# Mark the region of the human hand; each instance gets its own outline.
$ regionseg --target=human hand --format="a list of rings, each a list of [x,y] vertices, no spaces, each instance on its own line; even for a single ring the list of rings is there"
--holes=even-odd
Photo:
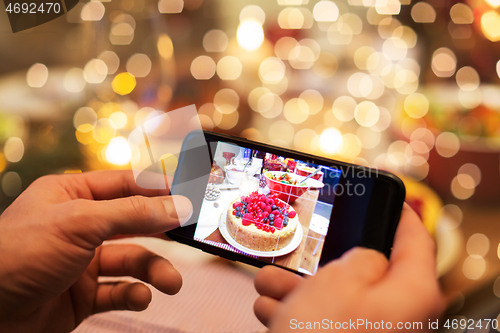
[[[42,177],[29,186],[0,217],[0,332],[69,332],[91,314],[113,310],[143,311],[151,301],[151,290],[142,283],[119,282],[98,283],[98,276],[131,276],[151,284],[160,291],[169,294],[177,294],[182,284],[182,278],[169,262],[139,246],[122,244],[101,246],[102,242],[114,235],[155,234],[169,230],[188,220],[192,213],[192,205],[187,198],[180,196],[165,196],[166,191],[141,189],[136,185],[131,171],[103,171],[90,173]]]
[[[274,332],[286,332],[299,329],[302,324],[327,321],[328,325],[353,321],[360,319],[374,323],[390,322],[395,330],[398,322],[422,322],[423,330],[427,329],[428,319],[439,317],[444,305],[437,281],[435,265],[435,244],[415,212],[405,204],[395,238],[393,250],[389,262],[381,252],[360,248],[355,248],[347,252],[340,258],[320,268],[315,276],[302,278],[295,274],[273,266],[264,267],[255,278],[255,286],[260,295],[254,305],[255,315]],[[341,328],[347,332],[352,327]]]

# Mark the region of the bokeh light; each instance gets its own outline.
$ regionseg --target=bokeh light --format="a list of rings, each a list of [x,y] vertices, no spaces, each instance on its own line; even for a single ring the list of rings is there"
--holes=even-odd
[[[329,154],[333,154],[338,153],[342,146],[343,142],[343,137],[341,133],[338,129],[334,128],[326,128],[321,134],[319,140],[319,146],[321,150],[325,153]]]
[[[112,83],[112,88],[114,92],[120,95],[126,95],[132,92],[136,86],[136,81],[135,77],[131,74],[126,72],[118,74],[113,80]]]
[[[48,77],[48,69],[45,65],[40,63],[35,63],[37,64],[32,65],[27,72],[26,77],[27,82],[28,86],[35,88],[40,88],[44,86],[47,81]]]
[[[78,68],[73,68],[69,70],[68,70],[65,75],[63,81],[63,85],[65,89],[69,92],[73,92],[75,93],[80,92],[85,88],[86,82],[84,76],[84,72],[82,69]]]
[[[313,16],[316,21],[321,22],[333,22],[337,20],[339,16],[339,9],[335,3],[331,1],[325,0],[321,0],[323,1],[318,1],[315,5],[313,9]]]
[[[182,0],[159,0],[158,3],[158,9],[160,13],[181,13],[184,7],[184,1]]]
[[[476,233],[469,237],[466,245],[467,253],[472,256],[473,255],[477,255],[482,257],[486,256],[488,252],[490,247],[490,243],[489,238],[485,235],[481,233]]]
[[[247,5],[242,9],[240,13],[239,18],[241,22],[249,20],[253,20],[257,21],[260,25],[263,25],[265,21],[266,16],[264,10],[260,7],[257,5]]]
[[[23,142],[20,138],[16,137],[11,137],[4,143],[3,153],[6,160],[13,163],[18,162],[21,160],[24,154],[25,147]]]
[[[261,23],[254,19],[247,19],[249,20],[242,21],[238,27],[237,32],[237,40],[239,45],[246,50],[251,51],[255,50],[260,47],[264,40],[264,34]]]
[[[136,77],[146,77],[150,72],[152,67],[152,63],[149,57],[145,54],[140,53],[136,53],[129,58],[126,64],[126,70],[131,74]]]
[[[285,103],[283,110],[284,115],[286,119],[290,122],[294,124],[299,124],[303,122],[308,118],[309,114],[309,107],[307,103],[303,100],[298,98],[292,98]]]
[[[218,76],[223,80],[235,80],[241,75],[243,67],[241,61],[237,57],[228,55],[220,59],[217,64],[216,69]]]
[[[460,148],[460,143],[459,139],[455,133],[449,132],[441,132],[436,138],[435,146],[437,151],[441,156],[449,158],[453,156],[457,153]]]
[[[110,163],[117,165],[125,165],[129,163],[131,159],[132,152],[130,147],[126,138],[119,136],[121,137],[116,137],[112,139],[106,147],[105,152],[106,160]]]
[[[486,262],[482,257],[478,256],[470,256],[465,259],[465,260],[462,267],[463,274],[464,274],[466,278],[473,280],[477,280],[481,278],[485,272],[486,270]]]
[[[205,34],[203,40],[203,46],[206,52],[224,52],[228,45],[228,38],[225,32],[221,30],[217,29],[212,29]]]
[[[411,11],[411,15],[414,21],[418,23],[433,23],[436,19],[436,12],[434,8],[429,3],[422,1],[414,4]]]
[[[22,182],[21,178],[17,172],[9,171],[11,172],[6,172],[3,176],[1,182],[1,187],[4,194],[9,197],[15,197],[21,193],[22,189]]]
[[[195,79],[200,80],[207,80],[211,79],[214,75],[216,71],[216,65],[214,61],[210,56],[202,55],[197,57],[192,61],[190,69],[192,75]]]

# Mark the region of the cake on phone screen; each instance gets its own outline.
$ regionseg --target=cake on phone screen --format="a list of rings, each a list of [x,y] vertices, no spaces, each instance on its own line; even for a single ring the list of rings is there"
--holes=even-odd
[[[282,266],[307,274],[314,274],[318,268],[325,239],[329,227],[335,196],[335,188],[339,181],[341,174],[340,170],[325,166],[292,159],[262,151],[246,148],[223,142],[218,142],[213,155],[213,163],[204,198],[194,234],[194,239],[201,242]]]

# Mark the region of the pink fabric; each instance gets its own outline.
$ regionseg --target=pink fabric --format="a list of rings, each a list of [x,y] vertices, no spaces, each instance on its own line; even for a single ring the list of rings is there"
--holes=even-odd
[[[95,315],[86,319],[73,333],[108,332],[169,332],[173,333],[204,332],[208,333],[213,332],[265,332],[266,328],[258,321],[253,313],[253,303],[258,295],[253,286],[253,277],[251,273],[217,261],[211,256],[199,253],[207,259],[201,260],[199,256],[195,259],[183,255],[184,251],[194,251],[181,245],[174,245],[175,251],[172,251],[172,245],[168,244],[168,255],[163,253],[181,273],[183,277],[183,286],[180,292],[174,296],[164,295],[153,288],[153,299],[148,309],[143,312],[116,311]],[[157,252],[166,252],[158,249],[158,242],[153,250]]]

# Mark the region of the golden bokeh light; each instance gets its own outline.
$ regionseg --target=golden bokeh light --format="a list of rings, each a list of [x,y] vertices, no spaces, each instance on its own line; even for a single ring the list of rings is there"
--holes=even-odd
[[[130,24],[131,23],[125,22],[120,22],[112,25],[109,35],[109,39],[112,45],[129,45],[132,41],[134,37],[134,33],[135,27]]]
[[[20,139],[22,138],[15,137],[11,137],[6,140],[6,141],[3,148],[3,154],[6,160],[12,163],[14,163],[19,162],[22,158],[24,154],[25,150],[24,142]]]
[[[319,91],[313,89],[309,89],[304,91],[300,94],[299,98],[307,103],[309,111],[309,114],[312,115],[319,113],[323,108],[324,101],[323,97]]]
[[[87,82],[93,84],[97,84],[103,82],[108,74],[108,70],[105,62],[99,59],[91,59],[85,66],[83,70],[84,78]]]
[[[9,197],[15,197],[17,196],[21,193],[22,189],[22,182],[21,178],[17,172],[9,171],[11,172],[7,172],[2,176],[1,187],[1,188],[4,194]]]
[[[482,93],[480,89],[475,89],[471,91],[470,90],[468,91],[460,89],[458,92],[458,99],[461,105],[465,108],[469,109],[473,109],[479,106],[483,101],[483,97]]]
[[[283,112],[286,119],[290,122],[294,124],[299,124],[303,122],[308,118],[309,114],[309,107],[307,103],[303,100],[298,98],[292,98],[286,102],[283,108]]]
[[[221,113],[228,114],[234,112],[238,108],[239,104],[239,96],[233,89],[225,88],[218,91],[214,96],[213,102],[216,107]]]
[[[228,55],[221,58],[218,62],[216,68],[217,73],[219,77],[223,80],[236,80],[241,75],[243,67],[241,61],[237,57]]]
[[[212,29],[205,34],[202,42],[204,47],[205,51],[210,52],[223,52],[227,49],[228,43],[228,38],[225,32],[221,30],[217,29]]]
[[[115,137],[116,133],[116,129],[114,125],[110,120],[106,118],[103,118],[98,120],[95,127],[92,131],[93,138],[98,142],[102,144],[107,144]]]
[[[287,7],[280,12],[278,16],[278,23],[281,29],[309,29],[312,27],[314,20],[313,15],[308,9],[304,8]]]
[[[475,187],[469,187],[471,186],[464,187],[459,180],[459,176],[455,176],[452,181],[451,184],[451,191],[454,197],[461,200],[465,200],[469,198],[473,195],[475,191]],[[463,183],[464,176],[468,176],[469,175],[461,174]]]
[[[391,37],[384,41],[382,48],[383,53],[386,58],[390,60],[395,61],[404,59],[407,55],[408,50],[407,43],[398,37]]]
[[[321,134],[319,138],[319,147],[324,153],[329,154],[337,154],[342,147],[343,141],[343,137],[341,133],[338,129],[332,127],[324,130]]]
[[[429,3],[422,1],[421,1],[412,6],[411,15],[414,21],[418,23],[433,23],[436,19],[436,12],[434,8]]]
[[[73,68],[69,70],[68,70],[65,75],[63,81],[63,85],[65,89],[69,92],[80,92],[85,88],[86,82],[84,78],[84,73],[82,69],[78,68]]]
[[[109,117],[110,121],[112,121],[115,127],[118,129],[124,128],[127,125],[128,119],[127,115],[124,112],[120,111],[115,111],[117,112],[113,112]]]
[[[454,133],[448,132],[441,132],[436,138],[435,146],[437,151],[441,156],[449,158],[453,156],[457,153],[460,148],[460,142],[458,137]]]
[[[73,117],[73,124],[75,128],[79,131],[84,133],[89,132],[93,130],[97,122],[97,114],[92,108],[88,107],[80,107],[75,113]]]
[[[265,21],[266,16],[264,11],[260,6],[256,5],[246,5],[240,12],[239,18],[241,22],[249,20],[255,20],[261,25],[263,25]]]
[[[375,3],[376,12],[382,15],[397,15],[400,13],[401,7],[401,2],[398,0],[376,0]]]
[[[358,124],[365,127],[369,127],[375,125],[378,120],[380,115],[380,111],[378,107],[373,102],[367,101],[363,101],[356,106],[354,114],[355,119]]]
[[[276,94],[271,92],[267,92],[260,96],[258,100],[257,108],[257,112],[259,112],[263,117],[271,119],[277,117],[283,110],[284,104],[283,106],[283,101],[280,96]]]
[[[110,163],[117,165],[125,165],[129,163],[131,159],[132,155],[131,149],[126,138],[122,137],[114,137],[105,148],[105,154],[106,160]]]
[[[463,3],[458,3],[454,5],[453,5],[451,9],[450,10],[450,16],[452,20],[453,23],[458,24],[472,24],[474,20],[474,15],[472,9],[467,5]]]
[[[356,66],[360,69],[364,70],[368,69],[367,63],[368,57],[377,51],[372,47],[366,45],[359,48],[355,51],[353,59]]]
[[[332,111],[335,117],[341,121],[346,122],[352,120],[354,117],[355,110],[357,106],[356,101],[352,97],[348,96],[339,96],[334,102],[332,107]]]
[[[414,48],[417,42],[417,35],[415,31],[411,28],[407,26],[400,26],[393,30],[392,38],[393,37],[398,38],[405,42],[407,48]]]
[[[102,19],[105,13],[105,8],[101,1],[88,1],[82,8],[80,16],[83,21],[98,21]]]
[[[181,13],[183,9],[184,5],[184,1],[182,0],[159,0],[158,3],[158,9],[160,13]]]
[[[104,51],[96,58],[104,62],[107,68],[107,73],[108,75],[116,73],[119,67],[120,61],[119,57],[118,56],[115,52],[111,51],[107,50],[109,51]]]
[[[216,65],[214,61],[210,56],[202,55],[197,57],[192,61],[190,69],[192,75],[195,79],[200,80],[207,80],[211,79],[214,75],[216,71]]]
[[[252,51],[258,49],[262,44],[264,40],[264,34],[262,26],[260,22],[254,19],[247,19],[249,20],[242,21],[238,27],[236,36],[239,45],[243,48],[248,51]]]
[[[404,110],[410,117],[415,118],[420,118],[427,114],[429,110],[429,101],[426,96],[420,93],[413,93],[405,98],[404,105]]]
[[[281,81],[285,75],[286,67],[284,63],[278,58],[272,57],[264,59],[261,63],[259,67],[259,76],[262,82],[267,83],[277,83]]]
[[[127,61],[126,65],[126,69],[128,72],[136,77],[146,77],[150,72],[152,67],[152,63],[150,58],[146,54],[140,53],[136,53],[130,57]]]
[[[362,32],[363,26],[363,22],[361,18],[357,15],[353,13],[345,13],[339,18],[337,23],[337,27],[341,33],[347,29],[351,33],[354,35],[358,35]]]
[[[480,168],[476,165],[472,163],[466,163],[460,167],[458,171],[458,175],[464,174],[470,176],[474,182],[475,186],[479,185],[481,181],[481,172]]]
[[[120,95],[126,95],[132,92],[136,86],[136,80],[135,78],[132,74],[125,72],[119,74],[113,79],[112,84],[112,88],[114,92]]]
[[[162,57],[165,59],[169,59],[172,58],[174,51],[173,43],[169,35],[162,33],[164,34],[160,34],[160,35],[157,42],[157,48],[160,55]]]
[[[48,68],[43,64],[39,63],[35,63],[35,64],[31,66],[27,72],[26,77],[27,82],[28,86],[35,88],[40,88],[44,86],[47,81],[48,77]]]
[[[481,15],[481,28],[484,34],[489,40],[494,42],[500,40],[500,14],[493,10],[491,10]]]
[[[479,75],[476,70],[472,67],[468,66],[464,66],[457,71],[456,76],[456,80],[457,84],[461,90],[468,91],[473,91],[479,87],[480,81]]]
[[[339,9],[335,2],[330,1],[326,0],[321,0],[316,3],[313,9],[313,16],[316,21],[321,22],[333,22],[337,20],[339,16]]]
[[[292,37],[286,36],[281,38],[276,42],[274,50],[275,50],[275,55],[279,58],[283,60],[288,60],[289,55],[292,49],[296,47],[298,43],[296,39]]]
[[[481,278],[482,277],[486,270],[486,262],[482,257],[478,256],[468,256],[464,262],[462,267],[462,271],[466,278],[470,279],[471,280],[477,280]]]
[[[350,133],[347,133],[342,135],[342,145],[339,151],[339,153],[343,158],[347,160],[351,160],[357,157],[360,153],[362,149],[362,147],[360,139],[355,135]]]
[[[394,31],[402,25],[400,21],[393,17],[389,16],[383,16],[384,18],[380,20],[378,24],[378,28],[377,28],[379,36],[383,39],[387,39],[393,37],[394,35]]]
[[[227,130],[231,129],[237,125],[239,118],[239,113],[236,109],[234,112],[228,114],[224,114],[217,109],[214,112],[213,120],[214,124],[215,125],[221,129],[226,130]]]

